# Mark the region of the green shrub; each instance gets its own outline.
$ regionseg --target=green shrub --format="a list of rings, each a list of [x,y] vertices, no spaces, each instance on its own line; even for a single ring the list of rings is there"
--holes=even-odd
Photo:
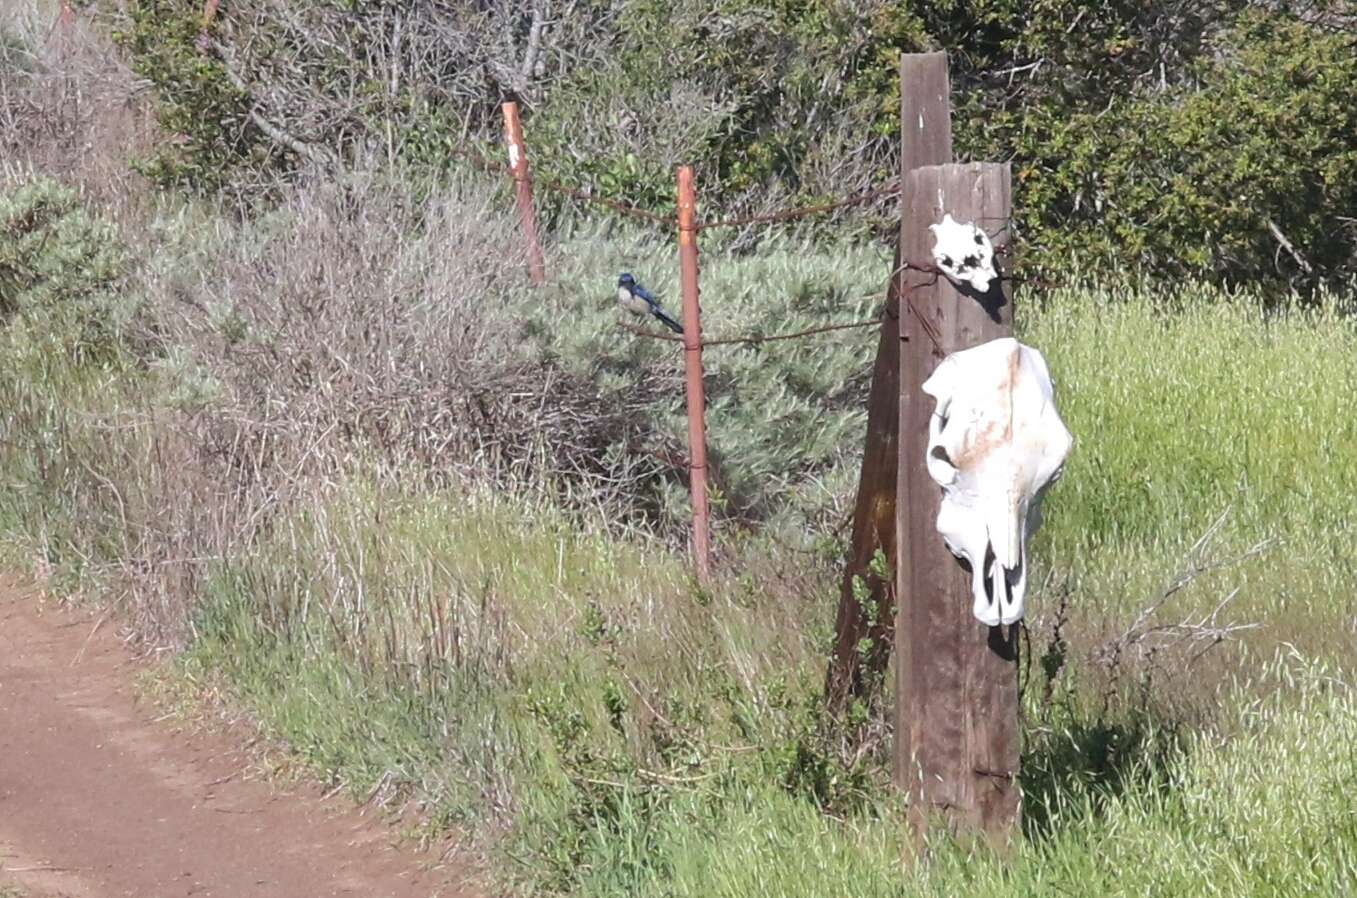
[[[127,268],[127,257],[113,226],[88,213],[74,191],[48,179],[35,179],[0,195],[0,318],[57,342],[76,360],[104,357],[118,346],[130,306],[118,292]]]
[[[261,173],[269,173],[290,161],[285,150],[270,145],[248,117],[252,99],[231,81],[223,64],[209,53],[202,41],[213,38],[213,31],[203,27],[202,4],[196,0],[139,0],[129,5],[129,17],[117,38],[129,54],[134,71],[155,86],[159,100],[156,118],[169,139],[160,142],[152,156],[138,161],[139,170],[158,184],[208,191],[251,182]]]
[[[1228,0],[1163,8],[1130,0],[1108,3],[989,0],[977,3],[698,2],[637,2],[578,5],[539,32],[538,56],[530,57],[531,11],[507,8],[477,17],[450,12],[397,15],[387,4],[303,3],[281,16],[247,3],[225,9],[214,34],[224,50],[198,49],[197,4],[184,0],[137,0],[126,40],[138,71],[158,85],[164,126],[180,138],[151,169],[158,178],[212,188],[291,165],[299,145],[417,163],[442,171],[458,162],[450,147],[498,145],[498,102],[522,100],[529,146],[538,175],[662,212],[673,210],[673,166],[696,164],[706,213],[819,201],[887,182],[895,173],[899,125],[898,53],[943,48],[951,54],[957,157],[1012,160],[1023,269],[1061,280],[1072,257],[1083,267],[1201,276],[1228,282],[1325,279],[1353,272],[1357,156],[1350,136],[1357,124],[1357,56],[1350,35],[1283,7]],[[820,225],[822,234],[889,233],[894,210],[889,200]],[[252,108],[287,135],[266,137],[246,119]],[[256,86],[247,97],[226,77],[226,52],[238,77]],[[556,196],[539,197],[548,216],[560,211]],[[355,58],[376,60],[370,69],[349,64]],[[1296,248],[1285,252],[1274,229]]]
[[[1023,252],[1054,277],[1070,259],[1086,268],[1113,265],[1169,276],[1197,275],[1235,283],[1283,278],[1307,280],[1353,271],[1354,228],[1343,212],[1357,207],[1357,91],[1357,57],[1351,36],[1321,31],[1279,15],[1251,12],[1213,41],[1216,52],[1193,65],[1191,82],[1100,98],[1096,108],[1065,109],[1045,108],[994,125],[1000,146],[1014,155],[1015,215],[1028,244]],[[1281,244],[1283,237],[1294,246],[1294,254]]]

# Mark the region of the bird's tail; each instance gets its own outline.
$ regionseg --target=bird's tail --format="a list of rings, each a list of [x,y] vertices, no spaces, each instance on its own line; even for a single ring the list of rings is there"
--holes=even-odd
[[[676,333],[683,334],[683,326],[661,309],[657,308],[654,311],[655,316],[670,329]]]

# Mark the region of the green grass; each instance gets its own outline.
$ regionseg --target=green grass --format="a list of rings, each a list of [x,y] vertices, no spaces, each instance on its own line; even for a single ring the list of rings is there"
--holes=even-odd
[[[1357,386],[1357,319],[1334,297],[1317,306],[1264,309],[1258,302],[1186,286],[1172,293],[1111,290],[1085,295],[1057,293],[1044,299],[1044,308],[1023,318],[1022,337],[1046,352],[1056,383],[1060,411],[1077,439],[1065,476],[1052,491],[1045,528],[1037,538],[1038,554],[1072,596],[1080,617],[1122,619],[1157,595],[1190,560],[1191,546],[1221,514],[1226,517],[1210,549],[1194,558],[1199,567],[1236,558],[1251,547],[1268,543],[1260,555],[1201,574],[1175,602],[1179,616],[1207,614],[1235,588],[1238,592],[1221,619],[1261,624],[1262,643],[1298,642],[1325,654],[1342,651],[1333,624],[1351,611],[1349,583],[1357,576],[1357,524],[1352,497],[1357,494],[1357,420],[1345,410]]]
[[[363,793],[378,781],[426,799],[435,821],[501,825],[509,873],[525,888],[584,895],[946,895],[961,887],[982,895],[1080,894],[1269,895],[1338,894],[1357,882],[1357,833],[1347,792],[1357,771],[1357,696],[1324,668],[1283,653],[1256,671],[1252,683],[1226,690],[1215,726],[1195,733],[1150,728],[1127,740],[1117,776],[1081,776],[1074,750],[1097,725],[1131,734],[1130,720],[1082,708],[1052,737],[1031,736],[1025,763],[1038,774],[1060,767],[1058,784],[1041,784],[1044,822],[1001,861],[940,840],[924,873],[901,876],[899,819],[878,780],[881,758],[847,766],[819,740],[813,701],[820,662],[808,634],[801,655],[760,599],[702,601],[686,590],[672,560],[638,568],[639,551],[560,527],[541,509],[512,511],[491,499],[425,497],[413,523],[392,496],[347,495],[342,507],[384,508],[393,546],[410,544],[436,574],[428,591],[484,655],[432,662],[415,647],[437,639],[408,618],[424,590],[366,569],[386,570],[385,542],[368,530],[362,559],[299,528],[285,540],[293,559],[314,559],[339,549],[332,572],[259,560],[261,572],[286,573],[289,589],[245,576],[200,622],[203,636],[185,660],[192,672],[215,672],[290,746],[327,775]],[[328,538],[340,537],[356,515],[337,509]],[[337,607],[361,594],[365,610]],[[475,620],[505,614],[499,628]]]
[[[361,790],[384,778],[428,797],[439,819],[499,822],[514,877],[528,887],[586,895],[949,894],[962,883],[984,895],[1055,894],[1093,882],[1107,894],[1212,894],[1226,882],[1234,894],[1292,894],[1335,887],[1351,875],[1352,833],[1339,827],[1333,852],[1317,860],[1306,853],[1343,814],[1337,784],[1353,774],[1351,697],[1313,685],[1279,690],[1287,698],[1260,705],[1264,677],[1235,688],[1229,671],[1160,672],[1165,688],[1222,706],[1205,730],[1154,717],[1160,704],[1101,707],[1095,695],[1102,671],[1078,654],[1130,620],[1176,577],[1199,534],[1228,507],[1217,542],[1194,559],[1204,565],[1271,536],[1279,541],[1260,556],[1196,577],[1155,623],[1205,616],[1236,586],[1243,590],[1224,619],[1259,623],[1247,665],[1292,639],[1308,654],[1333,655],[1349,607],[1339,586],[1349,569],[1342,498],[1353,494],[1357,447],[1341,402],[1353,385],[1357,333],[1334,307],[1266,313],[1199,288],[1175,310],[1156,294],[1056,293],[1025,318],[1024,335],[1049,355],[1064,416],[1080,440],[1065,478],[1052,494],[1038,552],[1037,634],[1048,625],[1058,585],[1070,592],[1069,630],[1086,632],[1055,689],[1056,705],[1030,710],[1049,730],[1030,734],[1025,758],[1030,818],[1039,822],[1008,863],[978,862],[943,844],[926,876],[902,879],[881,753],[849,762],[824,737],[816,703],[833,600],[832,575],[813,575],[789,589],[769,576],[778,565],[797,563],[766,542],[749,549],[767,568],[735,566],[710,594],[692,589],[681,558],[561,514],[545,499],[526,501],[457,490],[412,492],[358,483],[275,531],[273,541],[221,579],[229,598],[211,602],[191,663],[222,672],[267,723],[330,775]],[[1309,797],[1282,809],[1265,796],[1294,788]],[[1152,671],[1144,667],[1116,687],[1130,691]],[[438,636],[438,621],[456,621],[460,636]],[[1314,444],[1324,445],[1328,464],[1314,464]],[[1249,822],[1270,813],[1272,828]]]
[[[737,797],[701,823],[676,825],[665,858],[669,864],[633,894],[688,896],[820,896],[1070,895],[1279,896],[1349,894],[1357,882],[1357,831],[1346,786],[1357,771],[1357,758],[1349,741],[1357,730],[1357,704],[1349,690],[1328,688],[1314,672],[1300,672],[1303,683],[1287,704],[1254,703],[1241,714],[1242,732],[1228,742],[1194,737],[1172,770],[1149,772],[1140,788],[1102,801],[1074,795],[1048,838],[1019,844],[1010,857],[999,859],[940,841],[931,846],[931,862],[901,875],[897,824],[878,820],[829,821],[805,803],[773,790]]]

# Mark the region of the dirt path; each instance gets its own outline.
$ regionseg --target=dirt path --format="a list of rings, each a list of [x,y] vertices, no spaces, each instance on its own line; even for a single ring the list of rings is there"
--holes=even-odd
[[[303,898],[350,895],[365,898],[467,898],[476,892],[451,884],[454,872],[434,857],[391,847],[392,832],[339,799],[323,802],[317,795],[291,794],[247,776],[248,761],[223,734],[185,733],[133,699],[132,684],[140,669],[106,625],[86,616],[50,609],[40,612],[37,599],[0,582],[0,894],[8,885],[33,898],[168,898],[172,896]]]

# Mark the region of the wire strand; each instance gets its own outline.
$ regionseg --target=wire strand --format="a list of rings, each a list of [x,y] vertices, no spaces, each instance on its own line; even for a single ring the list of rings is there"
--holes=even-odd
[[[843,208],[862,204],[875,200],[898,194],[900,190],[899,184],[895,183],[884,187],[823,204],[790,208],[774,212],[721,220],[701,222],[696,226],[699,231],[707,229],[742,227],[754,224],[774,223],[793,220],[833,211]]]
[[[545,190],[565,195],[581,201],[603,206],[626,216],[659,224],[677,226],[677,217],[665,216],[639,207],[603,197],[596,196],[585,191],[549,181],[535,181],[536,184]]]
[[[770,335],[754,335],[742,337],[727,337],[700,341],[703,349],[714,346],[733,345],[757,345],[767,342],[795,339],[828,332],[867,327],[881,322],[881,315],[874,318],[854,322],[824,325],[794,332]],[[669,342],[684,342],[685,336],[665,334],[647,330],[624,322],[618,322],[619,328],[639,336]]]
[[[897,181],[882,187],[825,203],[784,209],[773,212],[697,223],[696,230],[743,227],[755,224],[768,224],[801,219],[867,203],[900,194],[901,187]],[[625,216],[655,224],[677,227],[677,217],[658,213],[630,204],[593,194],[587,190],[570,187],[554,181],[530,177],[532,182],[543,190],[567,196],[579,201],[604,207]],[[452,146],[449,153],[470,163],[484,172],[514,177],[514,172],[508,165],[469,148]]]

